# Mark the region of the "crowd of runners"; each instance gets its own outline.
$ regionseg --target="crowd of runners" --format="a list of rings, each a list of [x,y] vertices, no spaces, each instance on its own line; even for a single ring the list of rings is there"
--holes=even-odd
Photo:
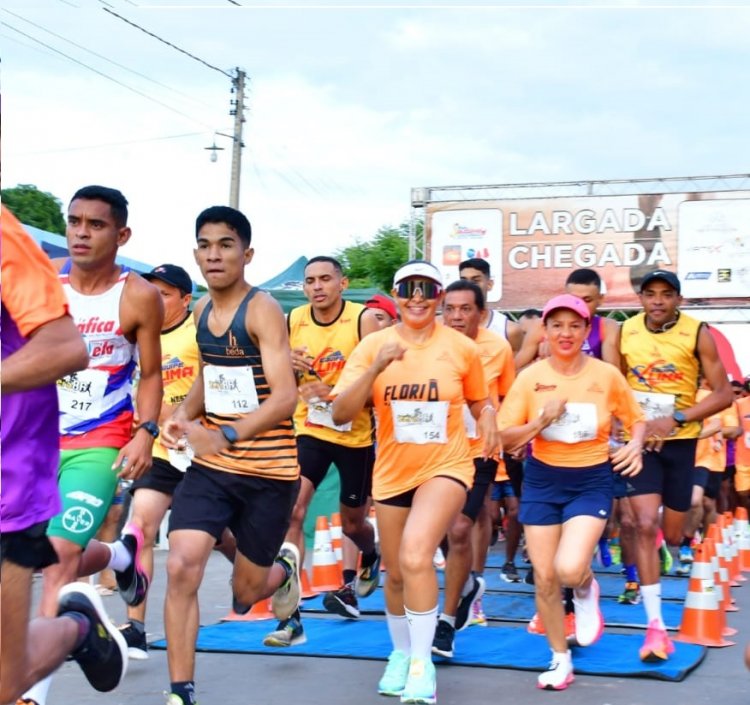
[[[750,379],[729,381],[708,326],[681,311],[681,281],[666,269],[647,272],[638,285],[642,310],[621,324],[596,312],[604,300],[600,276],[591,269],[574,270],[542,311],[528,309],[515,321],[486,305],[493,278],[486,260],[469,259],[459,264],[460,279],[445,286],[440,271],[425,260],[406,261],[395,273],[392,290],[361,304],[346,300],[347,276],[335,257],[315,256],[306,263],[303,290],[308,302],[285,315],[271,295],[246,281],[245,268],[253,259],[251,223],[240,211],[220,205],[205,209],[195,220],[194,256],[209,290],[190,311],[194,284],[183,268],[167,262],[142,276],[115,262],[119,250],[130,238],[127,200],[117,189],[88,185],[72,196],[67,213],[68,258],[49,261],[7,209],[2,209],[2,623],[0,704],[46,705],[51,676],[64,659],[76,660],[95,690],[116,689],[131,659],[148,659],[144,606],[153,574],[154,541],[169,509],[165,610],[168,669],[167,705],[196,705],[195,646],[200,622],[198,592],[211,551],[218,550],[232,563],[232,608],[240,615],[267,598],[279,623],[263,638],[268,647],[291,648],[307,639],[300,610],[305,518],[316,490],[332,465],[338,470],[343,541],[342,586],[324,595],[324,608],[349,620],[360,617],[359,600],[382,586],[392,649],[376,691],[408,703],[436,703],[434,655],[453,657],[456,631],[483,621],[484,565],[494,535],[506,539],[502,579],[519,583],[521,547],[531,564],[525,579],[535,585],[537,613],[527,628],[547,636],[551,665],[537,677],[538,688],[562,690],[575,680],[570,645],[589,646],[601,637],[604,627],[591,557],[610,564],[616,546],[625,571],[621,603],[643,603],[649,624],[638,656],[645,662],[666,661],[674,649],[662,619],[660,576],[670,569],[675,546],[678,572],[690,572],[691,544],[718,511],[750,506]],[[127,607],[127,622],[118,629],[106,614],[97,588],[78,578],[109,570]],[[124,491],[129,494],[129,516],[118,538],[105,543],[98,532]],[[43,573],[39,615],[31,618],[32,576]],[[439,592],[435,564],[445,554],[445,590]],[[378,536],[367,518],[374,506]]]

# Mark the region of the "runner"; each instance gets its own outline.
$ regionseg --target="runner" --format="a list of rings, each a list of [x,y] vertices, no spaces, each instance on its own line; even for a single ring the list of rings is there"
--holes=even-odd
[[[165,314],[161,335],[163,399],[159,422],[163,423],[186,396],[198,372],[200,359],[196,338],[195,322],[189,310],[192,296],[192,281],[185,269],[173,264],[162,264],[143,276],[157,288],[163,301]],[[153,444],[153,459],[151,468],[131,486],[131,523],[139,528],[143,534],[141,561],[149,575],[153,575],[153,550],[157,532],[171,502],[174,490],[183,478],[190,461],[188,453],[165,448],[158,437]],[[145,624],[146,604],[145,599],[140,605],[128,608],[128,622],[120,628],[128,646],[130,659],[143,660],[148,658]]]
[[[520,350],[523,339],[523,329],[520,325],[498,310],[490,308],[485,308],[480,325],[497,333],[508,341],[515,353]],[[490,265],[486,260],[479,258],[471,258],[460,262],[459,267],[459,277],[473,282],[479,286],[486,302],[488,292],[492,290],[494,282],[490,274]]]
[[[0,703],[14,702],[27,688],[56,670],[69,656],[78,662],[91,684],[101,692],[115,688],[127,668],[127,650],[102,607],[101,601],[91,586],[76,582],[62,587],[53,619],[39,618],[30,621],[32,573],[57,561],[55,551],[46,535],[47,521],[61,509],[56,477],[59,460],[58,407],[55,379],[87,368],[87,349],[74,323],[56,273],[45,253],[35,243],[5,206],[0,212],[2,235],[1,261],[2,277],[2,478],[3,490],[0,502],[1,565],[0,594]]]
[[[333,421],[338,424],[351,422],[371,400],[378,419],[377,435],[378,451],[373,476],[373,491],[381,549],[388,568],[385,584],[386,616],[393,647],[385,672],[378,685],[379,694],[401,696],[402,702],[435,703],[436,681],[430,654],[436,627],[438,591],[433,561],[435,550],[465,503],[467,489],[473,482],[474,468],[463,422],[463,404],[468,404],[484,441],[483,457],[488,458],[499,449],[494,407],[490,402],[477,346],[468,338],[436,322],[436,314],[442,298],[441,273],[427,261],[409,261],[395,273],[393,295],[398,305],[402,322],[365,338],[355,349],[333,391]]]
[[[735,486],[738,504],[750,512],[750,377],[744,380],[743,387],[743,396],[736,399],[741,435],[737,437],[735,444]]]
[[[365,302],[365,307],[374,310],[375,316],[379,323],[381,329],[395,324],[398,320],[398,314],[395,302],[389,297],[382,294],[377,294]]]
[[[443,610],[439,617],[432,647],[432,652],[449,658],[453,656],[455,632],[468,626],[473,604],[482,598],[485,588],[484,578],[471,571],[475,549],[486,556],[488,546],[473,546],[472,529],[497,472],[498,459],[482,457],[483,441],[476,433],[476,424],[467,407],[465,411],[465,425],[475,468],[474,480],[463,507],[448,531],[449,548],[445,571],[445,586]],[[477,344],[489,392],[490,402],[496,410],[515,377],[512,349],[507,341],[486,328],[480,328],[480,320],[485,309],[484,297],[479,286],[468,280],[459,279],[447,286],[443,303],[443,320],[446,325],[473,340]],[[483,560],[480,569],[484,568]]]
[[[685,470],[694,465],[696,441],[701,429],[700,421],[732,403],[732,391],[712,337],[705,325],[681,312],[680,282],[673,272],[656,270],[644,276],[641,285],[640,298],[644,311],[623,323],[621,342],[623,369],[648,419],[643,473],[628,479],[627,493],[637,527],[636,537],[637,567],[641,582],[641,593],[648,621],[646,639],[639,653],[644,662],[666,661],[674,648],[667,634],[662,617],[659,557],[654,548],[659,527],[659,509],[663,503],[662,528],[666,540],[675,546],[680,543],[685,516],[690,507],[692,488],[692,473]],[[700,369],[712,391],[702,401],[695,403]]]
[[[121,597],[132,605],[144,599],[149,577],[140,564],[141,535],[137,527],[126,526],[120,539],[112,544],[102,544],[93,540],[109,509],[119,479],[134,480],[150,466],[152,440],[158,433],[157,420],[162,396],[159,336],[164,311],[157,290],[135,273],[115,262],[119,248],[127,243],[132,233],[127,225],[128,203],[119,190],[93,185],[77,190],[68,207],[66,235],[70,258],[52,260],[70,304],[71,313],[88,349],[90,360],[86,370],[58,379],[59,421],[61,454],[58,481],[63,503],[62,511],[51,519],[47,531],[60,561],[44,568],[40,614],[51,618],[58,610],[58,593],[65,584],[108,567],[114,569]],[[141,371],[137,400],[141,423],[133,432],[132,382],[137,348]],[[43,705],[50,681],[46,679],[24,694],[26,700]]]
[[[338,261],[325,255],[309,259],[305,267],[303,291],[310,303],[293,309],[288,316],[293,365],[298,377],[299,395],[294,417],[301,478],[300,488],[286,540],[296,544],[302,558],[304,554],[303,524],[313,494],[333,463],[340,474],[340,510],[343,535],[351,539],[362,552],[362,570],[357,577],[357,554],[348,552],[343,568],[343,582],[341,589],[325,594],[324,605],[327,610],[347,618],[359,618],[357,595],[365,597],[378,588],[379,564],[373,527],[367,520],[374,454],[372,417],[369,410],[364,410],[349,424],[338,426],[330,420],[330,403],[326,401],[350,354],[362,337],[381,328],[374,311],[342,298],[348,282]],[[289,646],[305,638],[300,613],[295,613],[288,622],[281,622],[263,641],[268,646]]]
[[[579,646],[589,646],[602,635],[604,624],[599,607],[599,587],[591,569],[591,557],[611,509],[613,494],[613,470],[631,478],[641,470],[642,442],[645,426],[643,416],[620,372],[613,366],[593,358],[582,351],[591,327],[591,315],[584,301],[567,293],[549,300],[542,317],[551,356],[522,371],[506,397],[499,414],[504,446],[510,453],[532,441],[532,455],[526,460],[520,514],[535,575],[536,603],[553,654],[549,669],[538,676],[538,688],[562,690],[574,680],[572,660],[565,633],[564,612],[560,598],[560,586],[573,588],[576,619],[575,637]],[[633,440],[610,455],[609,441],[612,414],[633,431]]]
[[[199,623],[198,592],[210,553],[228,526],[237,539],[233,575],[234,611],[245,614],[255,602],[273,594],[272,607],[278,619],[286,619],[298,608],[300,596],[297,548],[292,544],[282,544],[298,489],[299,471],[291,418],[297,395],[284,316],[276,300],[244,280],[244,268],[253,258],[250,223],[242,213],[230,207],[216,206],[204,210],[196,219],[196,259],[209,291],[197,304],[194,313],[202,367],[186,397],[161,430],[165,445],[175,451],[189,446],[196,456],[174,493],[169,525],[168,584],[165,605],[165,622],[171,685],[167,705],[195,705],[195,646]]]

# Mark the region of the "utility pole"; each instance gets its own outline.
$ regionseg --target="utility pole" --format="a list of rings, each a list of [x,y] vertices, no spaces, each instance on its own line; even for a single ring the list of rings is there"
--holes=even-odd
[[[244,119],[244,108],[245,72],[236,67],[236,74],[233,79],[233,91],[236,95],[236,99],[231,101],[232,108],[229,114],[234,116],[234,123],[232,156],[229,205],[235,209],[239,209],[239,196],[241,161],[241,153],[244,146],[242,139],[242,134]]]

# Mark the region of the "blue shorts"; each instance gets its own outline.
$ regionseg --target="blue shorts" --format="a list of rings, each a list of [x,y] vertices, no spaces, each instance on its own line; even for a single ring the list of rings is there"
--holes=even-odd
[[[493,501],[501,501],[506,498],[511,498],[516,497],[512,483],[511,480],[497,481],[492,484],[491,499]]]
[[[609,461],[598,465],[580,468],[562,468],[548,465],[531,456],[525,463],[522,495],[520,500],[519,521],[526,525],[559,525],[576,516],[592,516],[606,520],[610,514],[614,492],[613,472]]]

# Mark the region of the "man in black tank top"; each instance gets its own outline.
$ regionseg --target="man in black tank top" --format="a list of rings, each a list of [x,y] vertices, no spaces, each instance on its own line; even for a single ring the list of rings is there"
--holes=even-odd
[[[233,574],[234,612],[245,614],[255,602],[272,596],[271,606],[278,619],[286,619],[298,609],[300,594],[298,549],[292,544],[282,544],[299,486],[299,471],[291,418],[298,397],[284,315],[275,299],[244,281],[244,268],[253,258],[250,223],[240,211],[219,205],[201,212],[196,222],[196,259],[210,291],[196,306],[195,314],[201,369],[185,400],[165,424],[162,435],[168,447],[179,448],[188,443],[196,456],[174,494],[169,527],[170,554],[165,612],[171,686],[167,705],[195,705],[194,650],[199,621],[197,595],[208,556],[228,527],[237,539]]]

